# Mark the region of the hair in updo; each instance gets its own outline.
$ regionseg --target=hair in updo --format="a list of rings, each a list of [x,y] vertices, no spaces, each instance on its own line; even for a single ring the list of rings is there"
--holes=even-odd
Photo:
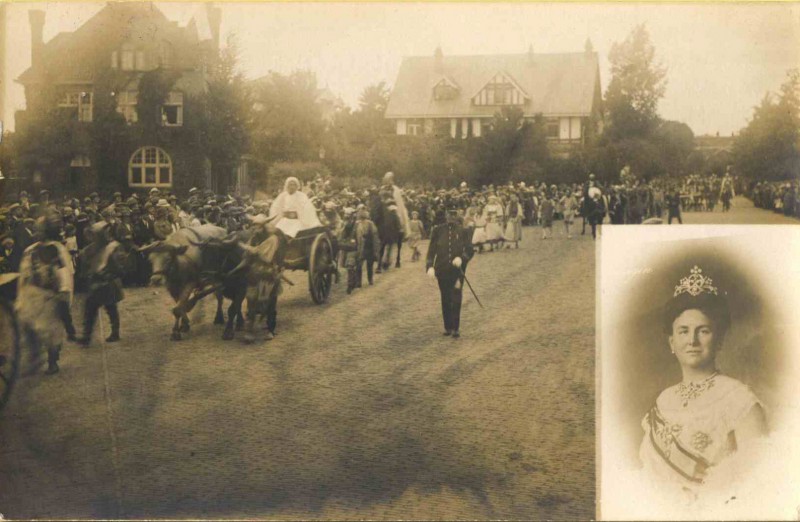
[[[695,297],[685,292],[669,300],[665,306],[663,327],[665,335],[672,335],[673,323],[684,311],[694,309],[702,311],[713,323],[716,336],[721,339],[729,329],[731,321],[729,305],[725,295],[717,295],[709,293],[701,293]]]

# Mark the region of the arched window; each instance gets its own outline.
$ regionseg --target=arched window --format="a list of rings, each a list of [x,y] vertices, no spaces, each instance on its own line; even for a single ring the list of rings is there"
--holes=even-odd
[[[161,148],[148,146],[137,149],[131,157],[129,164],[129,187],[171,187],[173,170],[171,159],[167,153]]]

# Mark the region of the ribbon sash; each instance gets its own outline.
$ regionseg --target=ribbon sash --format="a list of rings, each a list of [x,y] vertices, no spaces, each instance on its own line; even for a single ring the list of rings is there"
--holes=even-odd
[[[662,416],[656,405],[648,412],[649,432],[650,441],[655,451],[672,469],[691,482],[702,483],[707,470],[711,465],[704,457],[695,454],[682,445],[675,435],[670,431],[669,425]]]

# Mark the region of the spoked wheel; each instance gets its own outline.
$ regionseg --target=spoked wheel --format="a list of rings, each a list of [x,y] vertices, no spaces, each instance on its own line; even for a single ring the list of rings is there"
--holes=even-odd
[[[0,408],[1,410],[8,400],[18,375],[21,355],[21,349],[19,339],[19,329],[15,313],[11,305],[8,301],[0,299]]]
[[[315,304],[322,304],[326,302],[330,294],[332,283],[333,273],[335,269],[334,262],[333,249],[329,238],[323,234],[318,234],[314,240],[311,247],[308,267],[309,289],[312,299]]]

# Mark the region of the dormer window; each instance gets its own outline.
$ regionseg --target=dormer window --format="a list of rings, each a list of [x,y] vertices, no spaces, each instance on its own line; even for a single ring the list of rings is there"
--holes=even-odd
[[[523,105],[528,97],[524,91],[519,86],[509,75],[502,73],[497,73],[472,99],[474,105]]]
[[[451,100],[457,97],[459,90],[458,86],[453,82],[443,77],[433,88],[433,94],[434,100]]]

